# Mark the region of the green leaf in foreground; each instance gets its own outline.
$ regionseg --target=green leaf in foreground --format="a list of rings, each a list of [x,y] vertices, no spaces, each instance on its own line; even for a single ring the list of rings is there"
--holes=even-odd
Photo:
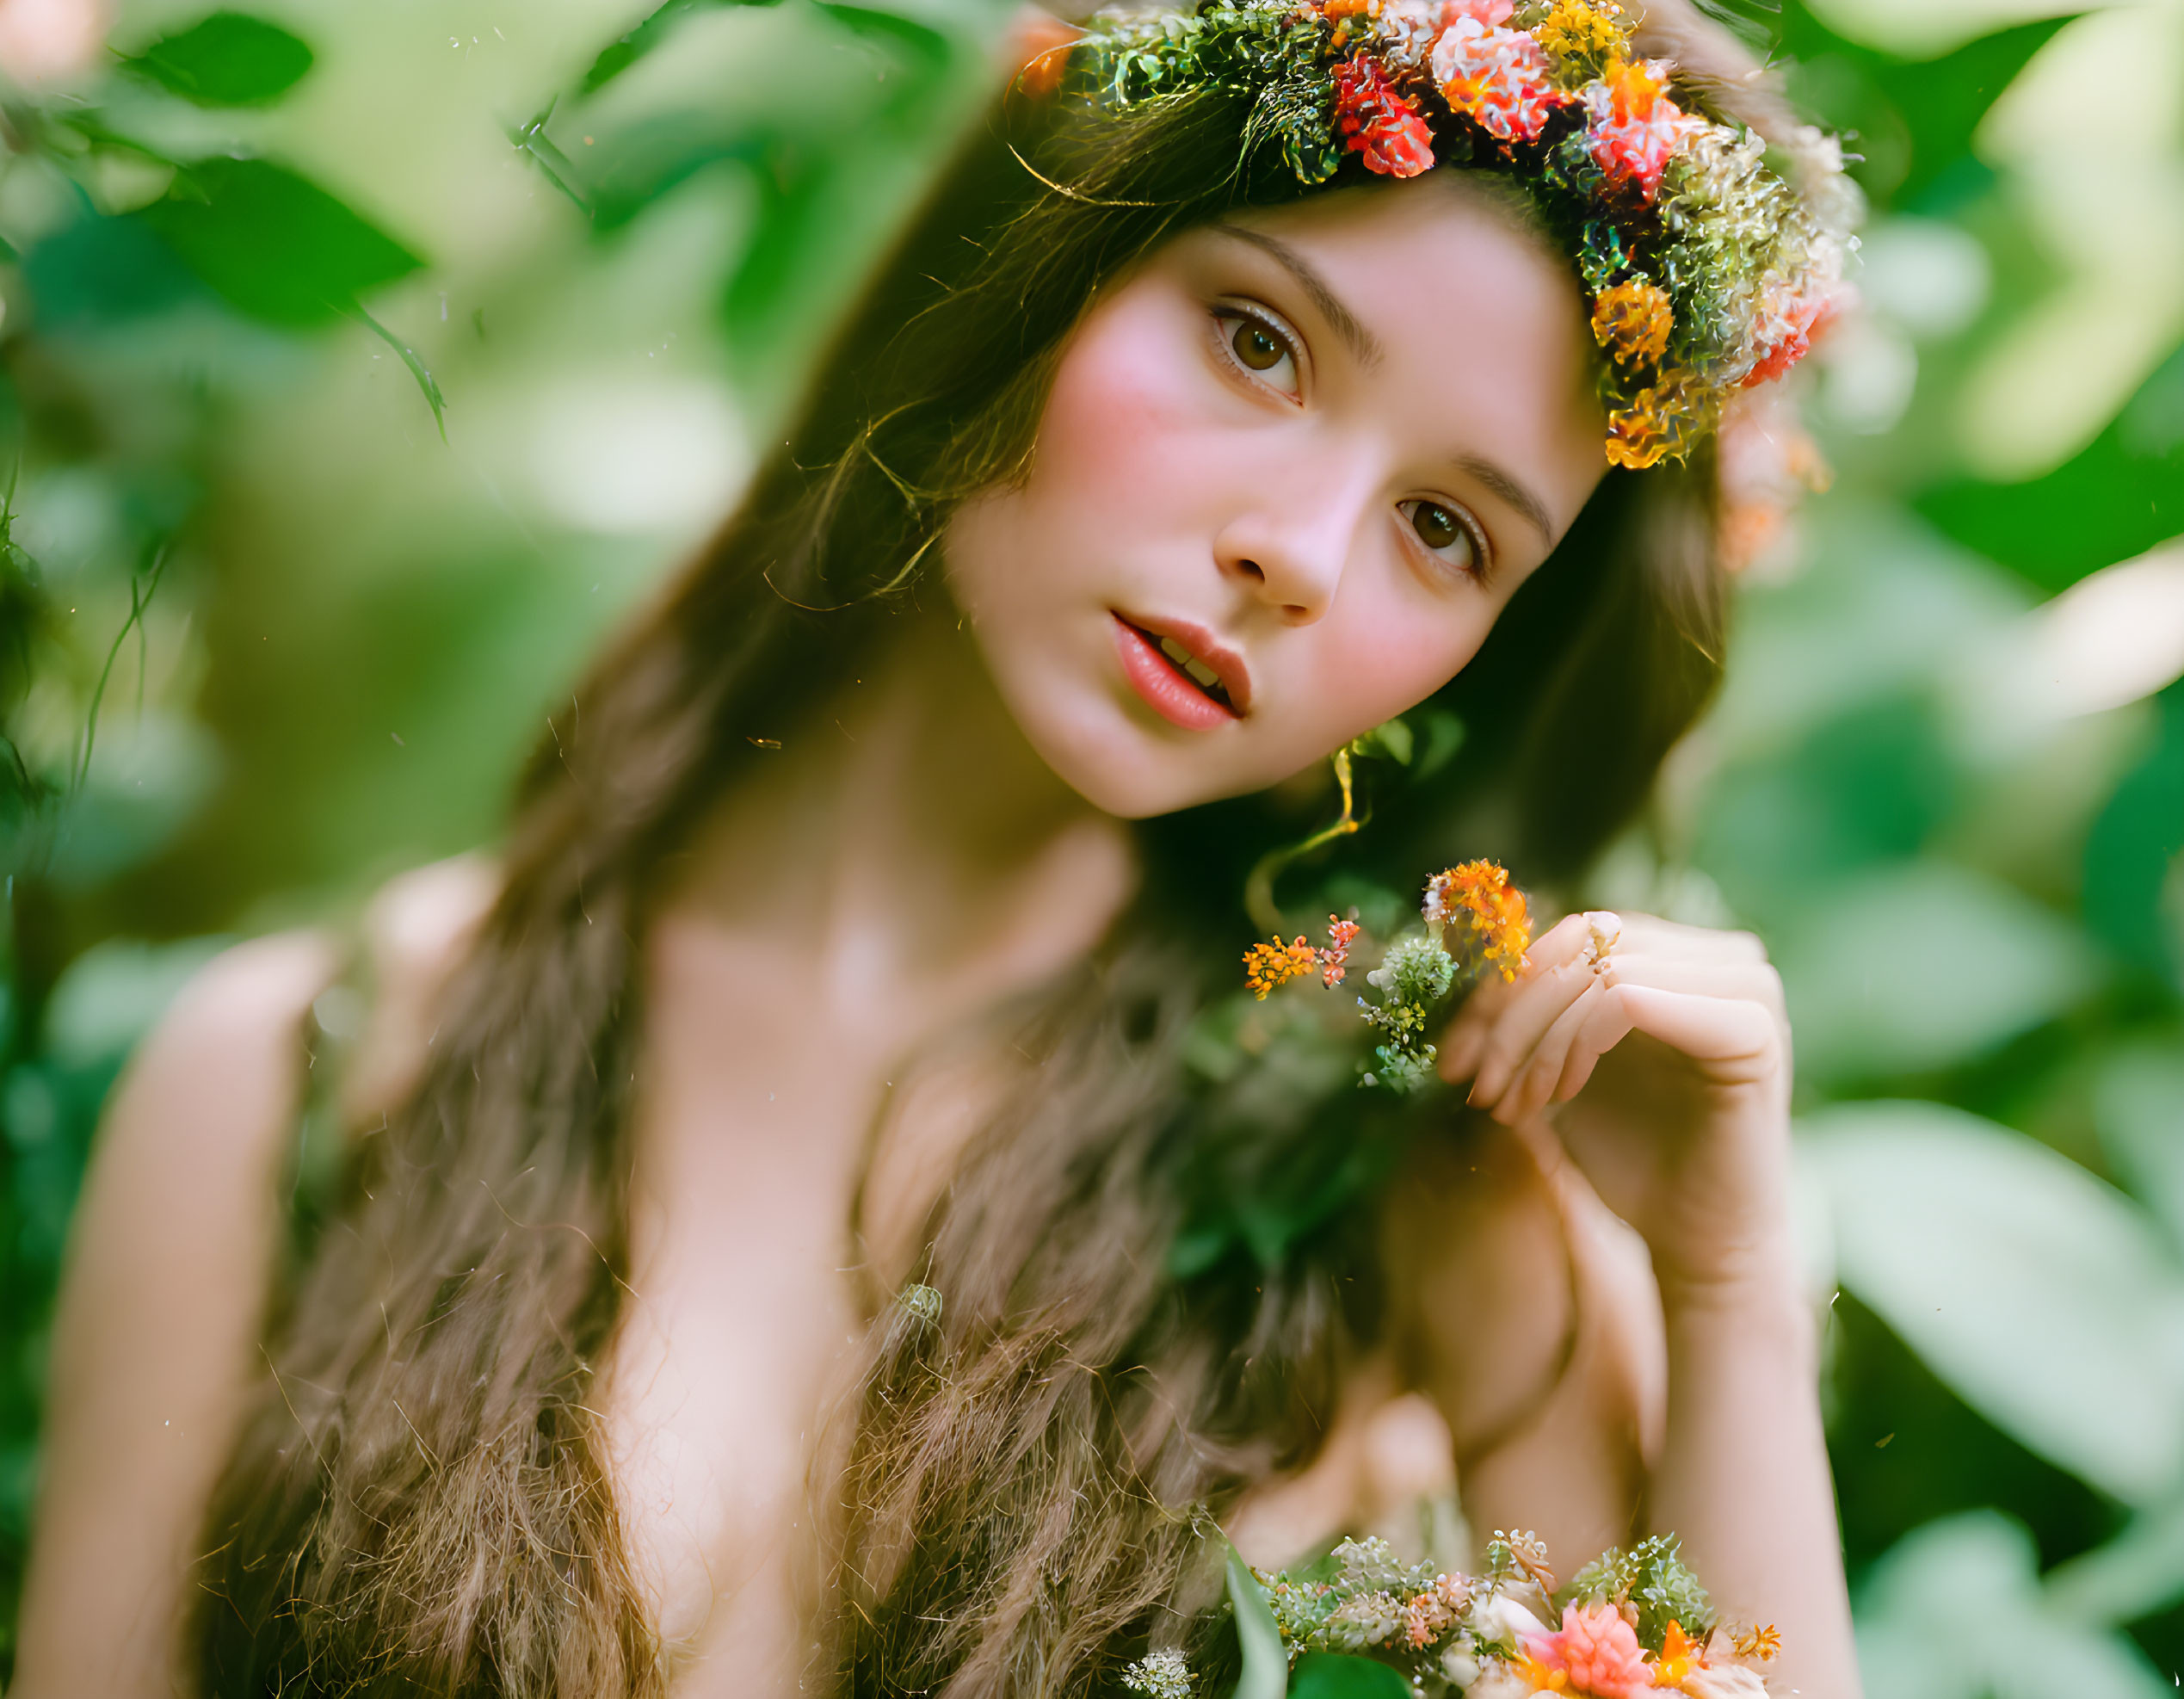
[[[1278,1626],[1264,1591],[1231,1545],[1226,1554],[1227,1590],[1234,1610],[1242,1656],[1242,1673],[1232,1699],[1283,1699],[1288,1686],[1288,1659]]]
[[[579,91],[589,95],[614,78],[658,46],[687,16],[700,10],[736,4],[768,5],[778,3],[778,0],[668,0],[634,28],[602,51],[583,77]]]
[[[322,324],[350,312],[362,293],[416,269],[423,262],[334,196],[292,170],[264,160],[213,158],[200,161],[178,177],[166,197],[132,215],[163,238],[188,268],[247,316],[293,327]]]
[[[1391,1666],[1367,1658],[1330,1653],[1313,1653],[1299,1661],[1288,1692],[1288,1699],[1410,1699],[1411,1689],[1402,1675]]]
[[[287,92],[309,70],[315,60],[311,46],[287,31],[257,17],[222,10],[176,34],[158,39],[126,65],[134,72],[199,105],[246,106],[270,102]]]

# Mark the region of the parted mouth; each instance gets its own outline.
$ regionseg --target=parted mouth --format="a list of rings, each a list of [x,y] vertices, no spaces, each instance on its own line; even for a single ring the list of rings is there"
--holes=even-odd
[[[1143,635],[1190,686],[1238,718],[1249,712],[1251,692],[1249,670],[1241,656],[1206,629],[1185,621],[1142,618],[1117,612],[1115,617]]]

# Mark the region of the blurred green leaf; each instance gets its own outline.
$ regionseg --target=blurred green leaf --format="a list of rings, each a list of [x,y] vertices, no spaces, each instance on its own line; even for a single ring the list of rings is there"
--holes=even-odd
[[[771,6],[780,0],[668,0],[645,20],[599,53],[582,80],[580,92],[589,95],[616,77],[663,42],[683,20],[699,11],[735,5]]]
[[[1287,1699],[1410,1699],[1412,1689],[1404,1677],[1391,1666],[1364,1657],[1313,1652],[1302,1658],[1295,1666],[1287,1691]]]
[[[1411,761],[1415,740],[1411,727],[1398,716],[1384,723],[1354,740],[1350,747],[1355,755],[1376,756],[1392,760],[1401,765],[1408,766]]]
[[[2087,1627],[2050,1608],[2039,1592],[2034,1544],[2020,1523],[1983,1511],[1929,1524],[1908,1535],[1877,1565],[1860,1591],[1859,1651],[1868,1699],[2158,1699],[2173,1692],[2126,1637]]]
[[[825,215],[834,205],[837,165],[831,158],[779,147],[755,178],[760,188],[759,206],[747,248],[729,281],[725,299],[725,324],[732,343],[743,348],[764,347],[774,340],[778,318],[796,304],[808,256],[830,227]]]
[[[1956,768],[1928,701],[1912,695],[1861,703],[1815,727],[1791,751],[1740,763],[1726,775],[1706,811],[1696,853],[1745,912],[1760,918],[1781,915],[1811,897],[1815,882],[1838,879],[1854,868],[1917,855],[1947,815],[1960,788]]]
[[[1908,698],[1934,685],[1962,646],[2013,622],[2033,598],[1990,564],[1898,508],[1863,495],[1831,496],[1804,517],[1812,566],[1780,585],[1753,585],[1742,600],[1730,678],[1710,723],[1728,757],[1774,757],[1838,716],[1885,698]]]
[[[1769,940],[1788,995],[1801,1076],[1839,1079],[1888,1078],[1956,1066],[2064,1012],[2082,1000],[2096,983],[2095,961],[2077,928],[2010,887],[1968,869],[1942,863],[1907,862],[1805,893],[1794,917],[1771,930]]]
[[[1434,775],[1460,751],[1467,737],[1467,729],[1460,716],[1445,708],[1431,707],[1424,712],[1425,746],[1410,774],[1414,782],[1422,782]]]
[[[2104,1061],[2095,1090],[2095,1117],[2101,1145],[2110,1164],[2129,1188],[2167,1226],[2174,1243],[2184,1247],[2184,1046],[2173,1040],[2125,1049]]]
[[[898,50],[905,61],[935,72],[944,67],[952,57],[953,48],[947,37],[928,25],[892,10],[848,3],[842,0],[813,0],[820,11],[854,34],[883,42]]]
[[[268,103],[287,92],[308,71],[315,60],[311,46],[290,33],[260,18],[225,10],[216,12],[182,32],[159,39],[124,65],[133,71],[200,105],[242,106]]]
[[[2084,904],[2088,926],[2125,959],[2184,986],[2184,941],[2172,933],[2184,920],[2164,911],[2165,899],[2184,850],[2184,683],[2170,686],[2161,696],[2161,730],[2157,744],[2141,764],[2126,776],[2093,827],[2086,848]]]
[[[160,945],[130,940],[113,940],[94,947],[75,961],[56,986],[47,1004],[44,1021],[44,1049],[55,1062],[70,1068],[114,1067],[150,1029],[184,985],[231,940],[211,936]]]
[[[2128,1503],[2151,1503],[2175,1489],[2184,1469],[2184,1270],[2147,1215],[2111,1187],[2040,1143],[1965,1112],[1932,1103],[1902,1101],[1835,1105],[1800,1121],[1800,1158],[1830,1198],[1839,1277],[1968,1403],[2026,1446]]]
[[[2045,1590],[2051,1605],[2059,1615],[2089,1624],[2109,1625],[2142,1621],[2184,1598],[2184,1498],[2175,1498],[2136,1516],[2118,1536],[2058,1566],[2046,1576]]]
[[[2184,347],[2179,347],[2088,447],[2046,476],[2011,485],[1959,479],[1917,496],[1916,508],[1946,534],[2015,571],[2046,591],[2060,590],[2095,570],[2135,557],[2184,529]]]
[[[1910,61],[1849,40],[1829,29],[1801,3],[1784,7],[1782,48],[1796,63],[1798,90],[1829,124],[1854,132],[1853,151],[1866,155],[1854,168],[1870,194],[1901,210],[1935,210],[1990,175],[1971,153],[1971,139],[1984,114],[2038,51],[2077,13],[2069,12],[2000,30],[1934,59]]]
[[[108,218],[88,213],[33,246],[24,259],[24,275],[41,326],[52,331],[97,328],[161,312],[188,299],[204,299],[201,285],[170,250],[135,218]]]
[[[268,322],[299,327],[324,324],[349,312],[363,293],[418,269],[423,262],[305,176],[262,159],[210,158],[194,164],[163,199],[131,216],[157,234],[191,270],[242,312]]]

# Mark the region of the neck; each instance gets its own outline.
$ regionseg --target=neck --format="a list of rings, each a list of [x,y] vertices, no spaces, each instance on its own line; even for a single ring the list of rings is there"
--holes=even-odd
[[[1012,887],[1063,844],[1104,840],[1109,861],[1124,843],[1123,829],[1064,784],[1030,746],[997,695],[970,634],[947,611],[904,615],[904,632],[858,680],[815,711],[754,779],[728,795],[693,841],[691,858],[669,906],[766,936],[805,957],[852,961],[898,990],[919,976],[943,975],[993,941]],[[1086,897],[1103,908],[1094,937],[1127,890],[1124,880],[1095,881]]]

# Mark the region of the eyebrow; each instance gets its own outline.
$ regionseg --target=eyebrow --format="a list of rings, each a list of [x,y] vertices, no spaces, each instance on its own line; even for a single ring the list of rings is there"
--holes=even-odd
[[[1378,365],[1385,355],[1382,344],[1332,290],[1319,272],[1291,246],[1262,232],[1234,224],[1220,223],[1212,226],[1219,232],[1257,248],[1280,264],[1304,291],[1321,316],[1331,325],[1362,366]]]
[[[1455,457],[1452,464],[1471,477],[1532,523],[1551,548],[1555,541],[1552,522],[1545,505],[1528,488],[1496,465],[1478,456],[1466,454]]]
[[[1264,232],[1231,223],[1216,223],[1212,229],[1260,250],[1279,263],[1302,288],[1320,314],[1336,331],[1362,366],[1375,366],[1385,358],[1385,347],[1333,291],[1320,273],[1292,247]],[[1474,454],[1455,456],[1453,465],[1471,477],[1532,524],[1551,547],[1555,541],[1553,524],[1546,506],[1530,489],[1496,464]]]

